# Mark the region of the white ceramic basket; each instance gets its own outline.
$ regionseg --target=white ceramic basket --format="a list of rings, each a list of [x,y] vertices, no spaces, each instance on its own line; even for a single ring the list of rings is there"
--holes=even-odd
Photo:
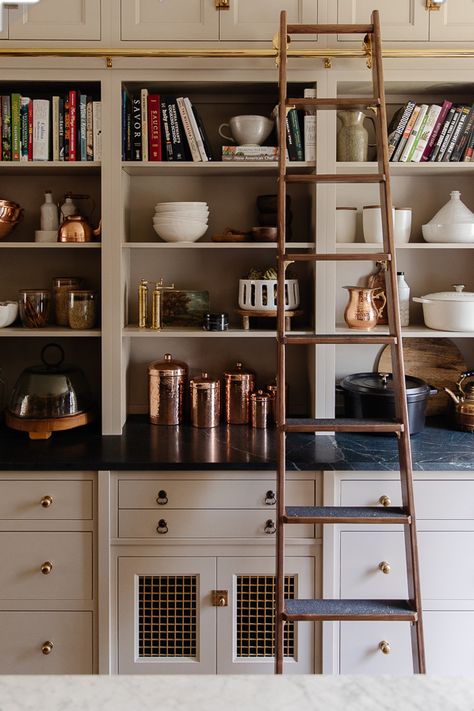
[[[261,280],[239,279],[239,307],[244,310],[265,311],[275,311],[277,307],[277,280]],[[285,310],[293,310],[298,308],[300,301],[298,279],[285,280]]]

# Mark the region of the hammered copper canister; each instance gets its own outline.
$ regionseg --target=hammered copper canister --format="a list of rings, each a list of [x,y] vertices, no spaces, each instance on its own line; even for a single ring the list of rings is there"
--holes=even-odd
[[[187,364],[173,359],[171,354],[166,353],[162,362],[158,361],[151,363],[148,368],[149,382],[149,398],[150,420],[152,424],[165,425],[177,425],[182,423],[183,417],[183,405],[188,369]]]
[[[271,397],[269,393],[266,393],[259,389],[257,392],[253,392],[250,396],[251,420],[251,424],[253,428],[266,428],[268,424],[271,410]]]
[[[245,370],[241,362],[237,362],[234,371],[227,371],[224,373],[225,387],[225,415],[227,424],[248,424],[250,419],[250,396],[254,389],[255,375],[251,370]]]
[[[195,377],[190,381],[191,423],[194,427],[210,428],[218,426],[220,418],[220,384],[219,380],[208,377],[207,373],[203,372],[200,377]]]

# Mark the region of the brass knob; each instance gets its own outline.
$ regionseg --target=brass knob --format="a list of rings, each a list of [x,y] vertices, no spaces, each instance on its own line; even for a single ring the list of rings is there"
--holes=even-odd
[[[276,532],[276,528],[275,523],[272,519],[268,519],[265,524],[264,528],[264,532],[267,534],[275,534]]]
[[[41,650],[44,655],[48,655],[51,654],[54,645],[51,641],[47,641],[45,642],[44,642],[41,648]]]
[[[40,502],[42,507],[45,508],[47,508],[51,506],[53,502],[53,500],[51,496],[47,495],[45,496],[43,496]]]
[[[391,571],[391,567],[389,563],[385,561],[383,561],[379,563],[379,566],[378,566],[382,573],[386,574],[387,576]]]
[[[51,562],[47,561],[41,565],[41,570],[42,574],[47,575],[51,572],[53,568],[53,564]]]
[[[217,599],[217,606],[218,606],[222,607],[227,606],[227,600],[225,596],[223,595],[219,595]]]
[[[156,503],[159,505],[166,505],[168,502],[167,492],[164,490],[160,490],[156,499]]]
[[[379,649],[382,653],[386,655],[390,654],[391,650],[391,647],[388,641],[384,640],[379,643]]]
[[[168,531],[168,527],[167,523],[165,519],[160,519],[159,521],[156,529],[159,534],[166,534]]]
[[[382,506],[387,507],[391,506],[392,503],[390,498],[386,495],[382,495],[379,499],[379,502]]]
[[[264,501],[266,505],[270,506],[276,504],[276,495],[274,491],[270,490],[269,489],[266,493]]]

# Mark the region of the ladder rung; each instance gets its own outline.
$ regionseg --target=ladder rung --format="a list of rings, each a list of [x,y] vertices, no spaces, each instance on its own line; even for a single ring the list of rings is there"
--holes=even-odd
[[[315,419],[309,418],[288,418],[283,426],[284,432],[321,432],[325,431],[348,432],[389,433],[403,432],[404,428],[403,424],[394,420],[361,419],[357,418],[319,418]]]
[[[317,254],[313,253],[284,253],[284,261],[291,261],[295,262],[300,261],[385,261],[391,261],[393,256],[389,253],[376,252],[374,253],[361,253],[321,253]]]
[[[306,600],[285,600],[283,615],[283,620],[307,621],[326,620],[330,621],[345,620],[365,620],[374,621],[379,620],[402,621],[409,621],[416,622],[418,618],[417,612],[411,602],[407,600],[338,600],[334,599]]]
[[[397,340],[395,336],[384,334],[370,335],[363,333],[357,333],[353,334],[329,334],[295,335],[287,335],[281,338],[280,342],[286,345],[316,345],[331,344],[338,345],[350,344],[389,345],[396,344]]]
[[[373,24],[289,24],[287,27],[287,33],[290,34],[367,34],[375,32]]]
[[[303,507],[297,506],[295,507],[286,507],[283,522],[289,524],[320,524],[324,523],[331,524],[345,523],[354,524],[411,524],[411,517],[403,507]]]
[[[377,173],[361,174],[311,174],[305,175],[301,174],[287,175],[285,177],[286,182],[291,183],[381,183],[385,182],[386,178],[384,174]]]
[[[285,105],[296,108],[314,108],[318,110],[329,110],[359,108],[366,108],[374,106],[380,106],[380,99],[375,97],[345,98],[299,98],[287,98]]]

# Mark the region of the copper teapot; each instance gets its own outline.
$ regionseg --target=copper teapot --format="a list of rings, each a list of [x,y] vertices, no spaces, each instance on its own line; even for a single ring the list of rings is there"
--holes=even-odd
[[[60,226],[58,232],[58,242],[67,243],[65,242],[81,243],[93,241],[94,238],[99,238],[101,234],[101,221],[96,229],[93,229],[85,218],[80,215],[72,215],[64,218],[64,220]]]
[[[474,376],[474,371],[468,371],[461,374],[456,384],[458,389],[459,395],[455,394],[449,389],[445,387],[445,391],[451,396],[455,403],[456,407],[455,406],[456,421],[460,428],[474,433],[474,382],[470,382],[464,389],[463,384],[465,380]]]

